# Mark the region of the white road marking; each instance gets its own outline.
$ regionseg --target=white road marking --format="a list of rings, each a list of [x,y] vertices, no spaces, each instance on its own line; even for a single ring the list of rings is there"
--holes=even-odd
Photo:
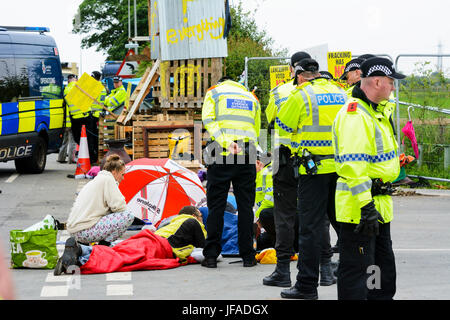
[[[131,272],[113,272],[115,273],[110,273],[106,274],[106,281],[131,281]]]
[[[41,291],[41,297],[64,297],[68,296],[68,286],[44,286]]]
[[[17,173],[15,173],[11,175],[5,182],[6,183],[11,183],[21,174]]]
[[[68,274],[64,274],[57,276],[54,275],[52,271],[51,273],[48,273],[45,281],[48,282],[64,282],[66,283],[71,280],[72,275]]]
[[[123,284],[119,285],[107,285],[106,295],[109,296],[118,296],[133,295],[133,285],[131,284]]]

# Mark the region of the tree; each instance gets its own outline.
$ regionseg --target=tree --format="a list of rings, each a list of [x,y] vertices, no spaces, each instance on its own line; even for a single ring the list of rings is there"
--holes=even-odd
[[[126,53],[125,43],[128,43],[128,0],[85,0],[80,4],[78,14],[73,20],[73,33],[84,34],[85,36],[82,41],[83,48],[96,47],[96,51],[104,51],[108,54],[107,60],[122,60]],[[148,35],[147,0],[137,0],[137,27],[138,35]],[[134,34],[134,15],[131,13],[132,34]],[[133,13],[133,1],[130,9]]]

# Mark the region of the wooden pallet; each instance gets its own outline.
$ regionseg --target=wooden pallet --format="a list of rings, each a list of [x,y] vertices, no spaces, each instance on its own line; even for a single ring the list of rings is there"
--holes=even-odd
[[[216,84],[218,80],[222,77],[222,66],[223,68],[222,58],[205,58],[203,59],[196,59],[165,61],[161,62],[159,71],[160,79],[154,84],[153,96],[158,100],[162,109],[169,109],[173,110],[180,109],[186,110],[193,109],[201,109],[207,89]]]
[[[99,119],[99,131],[98,140],[99,138],[98,147],[98,158],[100,162],[102,160],[105,155],[108,151],[108,146],[104,140],[108,140],[115,139],[115,127],[116,121],[115,117],[111,116],[112,115],[108,115],[105,117],[100,116]]]

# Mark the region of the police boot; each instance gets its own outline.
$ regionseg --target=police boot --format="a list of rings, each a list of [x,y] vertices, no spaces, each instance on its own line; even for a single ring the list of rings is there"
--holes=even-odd
[[[270,275],[268,276],[263,279],[263,285],[271,286],[286,287],[290,287],[291,285],[290,274],[290,260],[278,260],[275,271]]]
[[[323,286],[329,286],[335,284],[337,281],[333,274],[333,270],[331,262],[327,262],[329,263],[321,264],[320,267],[320,285]]]

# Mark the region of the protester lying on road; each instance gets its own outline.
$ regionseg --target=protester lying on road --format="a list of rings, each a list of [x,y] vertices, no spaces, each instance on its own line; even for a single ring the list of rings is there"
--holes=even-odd
[[[146,229],[112,247],[101,245],[89,246],[78,243],[74,237],[70,237],[66,242],[65,249],[54,270],[54,276],[71,270],[70,266],[81,266],[81,273],[103,273],[121,271],[164,269],[177,267],[187,262],[190,255],[195,247],[204,247],[206,231],[202,221],[202,215],[198,209],[192,206],[186,206],[181,209],[178,215],[173,218],[170,223],[154,232]]]
[[[80,243],[87,244],[94,242],[99,242],[100,244],[107,245],[119,238],[133,222],[134,218],[133,214],[126,209],[126,202],[124,197],[120,191],[118,185],[122,181],[125,170],[125,165],[118,155],[114,154],[108,157],[103,168],[93,180],[89,182],[82,188],[75,201],[67,222],[67,229],[72,236]]]

